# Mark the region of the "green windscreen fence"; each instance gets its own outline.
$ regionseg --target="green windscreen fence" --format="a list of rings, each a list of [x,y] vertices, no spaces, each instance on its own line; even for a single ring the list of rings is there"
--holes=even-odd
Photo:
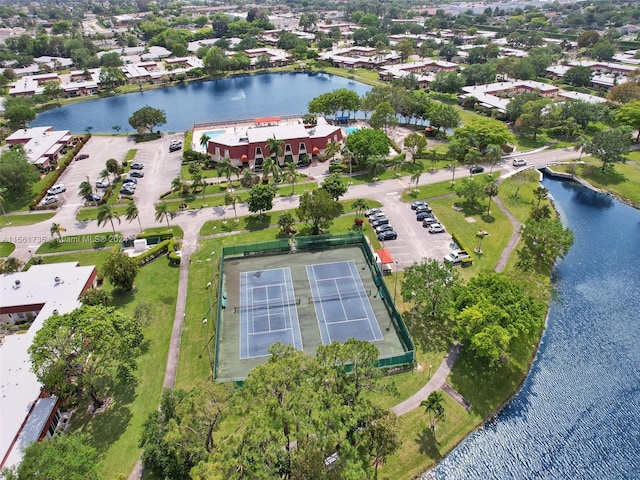
[[[380,325],[387,333],[380,347],[379,367],[390,368],[410,364],[415,361],[415,348],[404,321],[395,306],[393,296],[386,285],[371,248],[364,234],[360,231],[334,235],[330,234],[277,240],[243,245],[224,246],[220,258],[220,269],[217,312],[218,316],[215,343],[214,379],[221,381],[242,381],[254,363],[240,359],[236,353],[238,342],[238,315],[233,313],[238,310],[239,302],[236,284],[238,276],[243,271],[250,271],[278,266],[291,268],[293,272],[295,289],[305,300],[298,308],[304,318],[315,317],[312,303],[305,301],[312,294],[304,293],[309,284],[305,271],[305,265],[343,260],[350,258],[355,260],[366,289],[372,292],[370,298]],[[317,326],[303,331],[303,337],[313,336]]]

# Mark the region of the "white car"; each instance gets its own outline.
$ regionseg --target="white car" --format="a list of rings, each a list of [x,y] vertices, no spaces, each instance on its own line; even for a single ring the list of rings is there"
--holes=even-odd
[[[62,184],[57,184],[51,187],[47,192],[48,195],[56,195],[62,193],[66,191],[66,187],[65,185],[61,183]]]
[[[42,200],[41,204],[42,206],[46,206],[59,203],[58,202],[58,198],[57,195],[48,195]]]
[[[428,232],[433,234],[436,233],[441,233],[445,232],[445,228],[440,224],[439,223],[435,223],[428,226]]]
[[[96,182],[96,188],[108,188],[110,185],[110,181],[107,179],[101,179],[97,181]]]
[[[527,163],[524,159],[520,158],[515,158],[512,163],[514,164],[512,165],[517,167],[520,166],[525,166]]]

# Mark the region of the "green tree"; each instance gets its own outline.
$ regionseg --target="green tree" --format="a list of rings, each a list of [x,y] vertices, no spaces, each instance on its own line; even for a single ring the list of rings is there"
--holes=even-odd
[[[637,100],[621,106],[616,113],[615,118],[618,123],[628,126],[634,130],[638,130],[638,134],[635,141],[640,141],[640,101]]]
[[[602,162],[602,171],[604,172],[607,166],[610,166],[617,162],[625,162],[626,160],[624,156],[629,153],[631,142],[631,132],[627,126],[608,130],[600,130],[593,135],[592,139],[585,148],[585,152],[592,155]]]
[[[88,178],[84,181],[80,183],[79,188],[78,194],[81,198],[86,199],[93,193],[93,187],[90,182]],[[97,203],[94,199],[94,203],[97,207]]]
[[[435,440],[435,430],[437,423],[445,420],[445,414],[443,402],[444,400],[441,392],[435,391],[430,393],[426,400],[423,400],[420,404],[420,406],[425,408],[426,413],[429,415],[430,423],[430,427],[434,435]]]
[[[539,207],[542,201],[547,199],[548,197],[548,190],[542,186],[540,186],[535,188],[533,192],[534,196],[537,200],[536,208],[537,207]]]
[[[364,432],[362,436],[362,443],[368,451],[374,466],[374,480],[378,479],[378,467],[384,464],[386,458],[398,451],[402,444],[402,436],[397,416],[391,412],[387,412],[386,414],[371,424]]]
[[[120,225],[121,222],[120,217],[117,211],[111,204],[105,204],[99,207],[97,215],[97,222],[99,227],[104,224],[105,226],[108,221],[111,224],[113,232],[115,233],[115,227],[113,221],[115,218]]]
[[[51,236],[54,237],[54,235],[58,235],[58,239],[61,243],[63,241],[62,234],[62,233],[66,231],[66,227],[65,229],[61,224],[55,222],[51,224],[50,231]]]
[[[386,170],[386,163],[384,157],[375,155],[368,158],[366,162],[366,166],[373,177],[376,178]]]
[[[164,216],[164,218],[166,221],[169,228],[171,228],[169,221],[170,218],[174,218],[177,214],[173,211],[169,210],[168,204],[163,201],[155,204],[155,221],[160,222]]]
[[[233,164],[229,158],[226,157],[217,162],[216,167],[217,165],[217,171],[219,176],[223,176],[227,179],[227,183],[231,182],[231,176],[235,173],[239,172],[239,168]]]
[[[295,184],[297,179],[299,175],[295,163],[293,162],[288,162],[285,166],[283,177],[291,183],[292,187],[292,195],[296,194],[295,193]]]
[[[347,192],[348,187],[347,186],[340,175],[341,174],[334,173],[329,176],[322,182],[321,187],[323,189],[336,201],[343,195]]]
[[[415,156],[417,153],[422,152],[426,149],[427,143],[425,136],[417,132],[414,132],[405,137],[404,146],[412,155],[412,157],[414,164],[416,161]]]
[[[227,191],[225,195],[225,205],[232,205],[234,212],[235,221],[237,222],[238,221],[237,212],[237,207],[236,209],[237,204],[240,200],[240,198],[238,194],[237,194],[233,191]]]
[[[358,198],[352,203],[352,207],[355,211],[355,214],[357,218],[362,218],[364,213],[369,207],[367,203],[364,199],[360,198]]]
[[[109,383],[117,379],[124,381],[130,380],[136,367],[136,359],[139,354],[143,336],[138,321],[112,308],[100,306],[83,306],[67,314],[50,316],[36,334],[29,350],[33,370],[40,382],[51,391],[66,399],[75,389],[89,396],[95,408],[99,408],[103,402],[101,395],[106,393]],[[106,265],[114,255],[122,255],[130,261],[129,257],[120,253],[112,253],[106,260]]]
[[[276,157],[269,156],[264,160],[262,164],[263,174],[263,179],[267,182],[269,174],[273,177],[274,183],[280,182],[281,173],[281,169],[279,165],[278,161]]]
[[[130,116],[128,121],[132,128],[133,128],[140,132],[148,130],[150,134],[153,134],[156,127],[166,124],[166,116],[164,111],[149,106],[145,106],[135,112]]]
[[[430,89],[439,92],[456,94],[462,91],[462,88],[465,83],[465,78],[461,75],[454,71],[450,72],[444,71],[437,73],[433,81],[430,85]]]
[[[546,121],[547,108],[551,101],[551,99],[543,98],[538,100],[527,102],[523,107],[523,112],[519,119],[523,127],[531,129],[533,132],[533,141],[536,141],[539,128],[543,126],[547,120]]]
[[[581,87],[588,87],[591,81],[591,77],[593,73],[590,67],[584,66],[576,66],[571,68],[565,73],[564,78],[565,82],[571,85]]]
[[[43,94],[47,99],[51,100],[55,99],[59,105],[59,98],[64,94],[64,90],[60,86],[58,82],[52,81],[50,82],[45,82]]]
[[[333,220],[339,212],[339,205],[325,189],[317,189],[310,192],[304,192],[300,198],[299,205],[296,211],[299,220],[307,223],[311,223],[311,235],[318,235],[322,230],[326,229],[332,224]]]
[[[7,201],[15,201],[30,196],[33,185],[39,180],[40,175],[36,167],[30,163],[26,154],[22,147],[14,147],[9,149],[5,149],[0,155],[0,184],[4,190]]]
[[[126,82],[124,75],[119,67],[102,67],[99,77],[101,87],[105,90],[110,92],[114,92],[118,87],[124,85]]]
[[[219,47],[213,46],[207,52],[203,59],[204,69],[206,73],[212,77],[215,77],[227,69],[228,59],[225,54],[223,50]]]
[[[5,472],[7,480],[22,480],[33,479],[50,480],[64,478],[70,480],[97,480],[101,477],[98,472],[98,451],[90,445],[85,437],[77,434],[58,434],[46,441],[35,441],[26,448],[21,462],[18,466],[13,468],[11,473]]]
[[[419,163],[412,173],[410,179],[410,183],[415,183],[417,188],[418,187],[420,178],[424,170],[422,163]]]
[[[614,46],[610,42],[606,41],[600,41],[591,47],[589,52],[591,57],[599,61],[610,61],[615,54],[616,50]]]
[[[533,270],[541,271],[546,273],[550,271],[557,258],[563,258],[569,250],[573,243],[573,234],[568,228],[564,228],[560,220],[556,218],[547,218],[543,216],[536,220],[530,219],[520,231],[524,246],[519,252],[519,258],[517,266],[524,271]]]
[[[502,149],[504,146],[515,141],[515,138],[504,123],[490,118],[480,117],[475,117],[468,121],[465,125],[457,129],[454,133],[452,140],[464,139],[470,147],[474,147],[481,152],[486,150],[489,145],[497,145]]]
[[[259,184],[252,187],[249,192],[248,207],[249,211],[253,213],[258,213],[261,219],[264,211],[270,211],[273,207],[273,200],[275,196],[275,189],[271,186],[267,184]]]
[[[117,177],[121,175],[123,170],[121,164],[116,160],[112,158],[109,158],[105,163],[106,170],[115,177]]]
[[[324,151],[324,155],[326,159],[330,160],[339,152],[341,148],[340,144],[336,141],[329,141],[326,145]]]
[[[104,275],[108,278],[115,288],[124,291],[130,291],[133,287],[134,282],[138,272],[138,266],[135,260],[120,252],[113,252],[109,254],[102,267]]]
[[[141,231],[143,230],[140,219],[139,213],[140,213],[134,201],[130,201],[127,205],[125,212],[125,216],[126,220],[130,223],[135,219],[137,219]]]
[[[377,105],[371,116],[369,123],[375,129],[382,129],[386,132],[388,132],[389,128],[394,127],[398,122],[396,115],[396,112],[391,103],[386,101]]]
[[[5,101],[5,109],[3,115],[7,122],[10,129],[15,130],[26,128],[29,123],[35,119],[36,114],[28,101],[22,98],[17,98],[13,99],[9,99]]]
[[[484,185],[482,181],[471,179],[462,179],[455,191],[457,196],[461,198],[472,207],[477,208],[479,205],[479,199],[484,195]]]
[[[367,159],[373,156],[381,156],[386,157],[389,153],[389,141],[386,135],[382,131],[373,129],[361,129],[347,136],[345,143],[349,151],[353,153],[360,164],[366,163]]]

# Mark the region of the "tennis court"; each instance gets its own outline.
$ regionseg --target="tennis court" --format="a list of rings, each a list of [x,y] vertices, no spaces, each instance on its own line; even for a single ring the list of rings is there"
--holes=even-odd
[[[290,268],[278,268],[274,269],[242,272],[240,280],[241,301],[240,306],[240,358],[244,359],[268,355],[268,348],[277,341],[292,345],[299,350],[303,348],[297,312],[293,285]]]
[[[378,341],[383,339],[382,333],[378,324],[366,291],[361,280],[355,261],[345,261],[310,265],[306,267],[318,324],[323,344],[328,344],[335,340],[342,343],[351,338],[367,341]]]

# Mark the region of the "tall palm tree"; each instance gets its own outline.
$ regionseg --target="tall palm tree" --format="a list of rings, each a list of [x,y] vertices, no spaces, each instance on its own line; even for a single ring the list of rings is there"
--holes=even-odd
[[[324,151],[325,158],[330,160],[332,158],[339,152],[341,148],[339,143],[336,141],[329,141],[326,145]]]
[[[249,169],[245,169],[243,174],[242,181],[242,185],[246,187],[250,187],[254,185],[255,182],[258,177],[258,175]]]
[[[116,210],[114,209],[112,205],[104,204],[98,210],[97,218],[98,226],[110,222],[113,231],[115,234],[115,228],[113,220],[116,219],[120,225],[121,222],[120,217]]]
[[[343,159],[343,163],[348,161],[349,169],[349,175],[351,178],[352,174],[352,168],[353,162],[356,158],[354,154],[347,148],[346,147],[343,151],[342,157]]]
[[[51,236],[57,235],[60,242],[64,241],[61,234],[67,230],[60,224],[53,222],[50,228],[50,232]]]
[[[490,214],[490,207],[493,196],[494,197],[498,195],[498,184],[494,181],[492,181],[485,186],[483,190],[485,195],[487,195],[489,199],[487,210],[487,214]]]
[[[160,222],[164,216],[166,221],[169,228],[172,228],[169,222],[169,218],[174,218],[176,214],[168,209],[168,204],[165,202],[160,202],[155,205],[155,220]]]
[[[430,414],[429,415],[430,421],[430,426],[435,438],[435,432],[436,424],[440,421],[444,421],[445,417],[444,410],[442,393],[438,391],[434,391],[428,396],[426,400],[422,401],[420,404],[421,407],[425,407],[426,413]]]
[[[210,139],[205,133],[203,133],[200,138],[199,142],[201,147],[203,147],[203,148],[205,152],[207,151],[208,143]]]
[[[418,187],[419,181],[422,174],[425,168],[421,165],[417,165],[417,167],[412,174],[410,178],[410,183],[415,183],[417,188]]]
[[[232,191],[228,191],[225,195],[225,204],[226,206],[231,205],[233,206],[234,212],[235,221],[237,222],[238,221],[236,205],[240,200],[240,199],[239,195]]]
[[[367,166],[371,174],[375,177],[384,172],[386,169],[385,159],[382,156],[376,155],[367,159]]]
[[[6,188],[0,188],[0,209],[2,213],[5,218],[6,224],[9,225],[10,223],[5,210],[4,208],[5,200],[4,195],[6,191]]]
[[[217,170],[219,176],[225,176],[229,184],[232,174],[238,172],[238,167],[232,164],[231,160],[227,157],[221,159],[217,164]]]
[[[269,156],[277,159],[283,155],[284,141],[276,138],[275,133],[272,138],[267,139],[266,147],[269,151]]]
[[[297,179],[298,175],[296,165],[292,162],[290,162],[285,165],[284,174],[284,178],[290,181],[292,185],[292,195],[295,194],[295,183]]]
[[[490,169],[489,173],[491,174],[494,167],[502,158],[502,151],[499,145],[492,145],[494,144],[488,146],[485,155],[485,159],[490,165]]]
[[[353,202],[352,207],[355,211],[356,217],[361,217],[362,215],[369,207],[365,200],[361,198],[360,198],[358,199],[357,199]]]
[[[468,151],[464,157],[467,165],[470,167],[477,164],[480,159],[481,159],[481,155],[479,151],[477,149],[473,148],[469,150]],[[470,178],[473,178],[473,173],[471,169],[471,167],[470,169]]]
[[[581,135],[576,140],[576,142],[574,146],[574,151],[580,151],[579,161],[581,161],[582,156],[586,147],[590,144],[590,140],[587,136]]]
[[[93,187],[90,182],[88,176],[87,179],[84,181],[80,183],[79,188],[78,194],[81,198],[85,199],[94,193]],[[97,208],[97,201],[96,201],[94,198],[94,203]]]
[[[125,211],[125,216],[126,220],[130,223],[135,219],[137,219],[139,224],[140,230],[141,231],[143,230],[139,216],[139,211],[136,205],[133,201],[130,201],[127,206],[126,210]]]
[[[114,178],[119,176],[122,172],[122,168],[118,161],[112,158],[109,158],[105,163],[106,168],[112,175],[113,173]]]
[[[106,168],[105,168],[99,173],[99,177],[102,179],[107,178],[109,181],[110,179],[110,173],[108,169]]]
[[[262,166],[264,178],[267,179],[270,173],[273,177],[275,182],[278,182],[280,178],[281,174],[281,169],[276,158],[272,157],[268,157],[264,159]]]

